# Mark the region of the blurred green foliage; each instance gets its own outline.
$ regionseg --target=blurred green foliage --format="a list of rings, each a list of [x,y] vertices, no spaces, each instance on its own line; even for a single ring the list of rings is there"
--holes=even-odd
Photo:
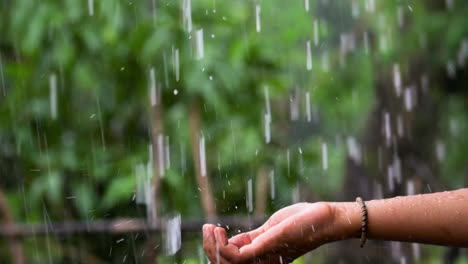
[[[266,166],[275,171],[277,197],[267,203],[270,212],[292,202],[293,189],[300,185],[318,199],[333,199],[342,186],[346,155],[346,136],[357,137],[366,124],[368,114],[376,104],[375,81],[379,75],[390,72],[394,63],[399,63],[403,73],[411,61],[424,59],[431,73],[455,59],[463,39],[467,37],[467,1],[457,1],[455,9],[435,8],[437,1],[376,1],[376,12],[365,11],[366,1],[358,1],[360,16],[353,18],[349,1],[310,1],[310,11],[306,12],[303,2],[259,1],[261,30],[256,30],[255,3],[251,1],[231,1],[193,0],[191,4],[193,27],[190,32],[183,22],[183,1],[154,1],[105,0],[93,1],[93,15],[89,11],[88,1],[62,0],[33,1],[29,0],[1,0],[0,5],[0,183],[7,195],[16,220],[27,223],[43,222],[45,213],[50,221],[146,216],[133,200],[136,189],[135,166],[149,162],[148,147],[151,143],[150,75],[153,68],[163,103],[164,134],[169,136],[171,166],[164,177],[160,203],[164,214],[178,211],[185,218],[201,218],[202,214],[190,148],[189,105],[194,101],[201,101],[202,133],[206,138],[207,162],[218,211],[220,215],[248,214],[245,204],[247,180],[256,178],[259,168]],[[454,97],[442,102],[440,138],[447,148],[441,174],[445,185],[454,188],[463,186],[463,178],[451,176],[464,173],[468,148],[466,98]],[[124,250],[108,257],[109,244],[96,242],[86,246],[93,255],[114,262],[128,252]],[[272,142],[266,145],[264,136],[265,90],[269,92],[272,109]],[[37,242],[28,243],[27,252],[38,264],[48,257]],[[354,34],[355,47],[342,59],[342,33]],[[196,60],[196,31],[203,28],[204,58]],[[57,118],[51,112],[51,83],[55,77],[57,84]],[[321,143],[328,145],[328,170],[322,170]],[[290,103],[298,99],[299,120],[290,120]],[[312,70],[306,70],[306,42],[311,40]],[[305,95],[309,93],[314,119],[307,123]],[[54,262],[64,258],[58,242],[52,246]],[[398,26],[398,11],[411,23],[403,29]],[[314,20],[318,25],[318,45],[314,44]],[[363,32],[369,32],[369,48],[364,47]],[[178,51],[179,63],[174,62]]]

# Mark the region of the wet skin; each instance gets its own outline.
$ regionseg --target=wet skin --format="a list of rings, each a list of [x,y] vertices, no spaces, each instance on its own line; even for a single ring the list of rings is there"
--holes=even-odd
[[[308,252],[326,243],[353,238],[359,238],[362,219],[360,205],[355,202],[332,203],[328,202],[318,203],[299,203],[284,208],[273,214],[265,224],[255,230],[237,235],[228,239],[225,229],[209,224],[203,225],[203,243],[206,254],[212,263],[288,263]],[[368,224],[367,237],[374,240],[401,241],[460,247],[468,247],[468,221],[468,188],[460,190],[377,200],[366,201],[368,212]]]

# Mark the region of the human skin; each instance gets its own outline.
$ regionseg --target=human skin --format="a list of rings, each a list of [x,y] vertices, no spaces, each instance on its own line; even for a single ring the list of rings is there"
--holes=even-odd
[[[252,231],[240,234],[228,239],[226,232],[223,228],[209,224],[203,225],[203,241],[205,252],[212,263],[288,263],[308,252],[324,244],[340,240],[359,238],[362,219],[360,205],[356,202],[320,202],[318,203],[300,203],[283,208],[274,214],[260,227]],[[460,247],[468,247],[468,188],[455,191],[400,197],[378,200],[366,201],[368,212],[368,227],[367,238],[374,240],[401,241]]]

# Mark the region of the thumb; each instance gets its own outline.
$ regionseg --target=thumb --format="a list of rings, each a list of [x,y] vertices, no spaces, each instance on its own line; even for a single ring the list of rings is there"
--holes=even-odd
[[[288,245],[284,245],[285,234],[291,224],[294,224],[289,221],[284,221],[260,234],[255,238],[248,244],[240,248],[240,255],[251,258],[260,257],[267,254],[280,249]]]
[[[239,248],[249,244],[256,238],[261,234],[265,232],[265,228],[266,227],[262,226],[258,228],[249,232],[242,233],[235,236],[229,239],[229,243],[235,245]]]

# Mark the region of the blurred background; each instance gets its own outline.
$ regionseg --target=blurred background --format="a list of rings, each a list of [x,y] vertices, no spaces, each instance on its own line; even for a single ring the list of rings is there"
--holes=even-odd
[[[254,228],[276,210],[296,202],[351,201],[361,195],[365,200],[457,189],[468,185],[468,0],[319,0],[285,1],[246,0],[234,1],[208,0],[0,0],[0,263],[207,263],[201,244],[201,225],[207,221],[228,228],[231,235]],[[300,259],[295,263],[468,263],[467,250],[404,243],[372,241],[361,251],[356,240],[326,245]]]

